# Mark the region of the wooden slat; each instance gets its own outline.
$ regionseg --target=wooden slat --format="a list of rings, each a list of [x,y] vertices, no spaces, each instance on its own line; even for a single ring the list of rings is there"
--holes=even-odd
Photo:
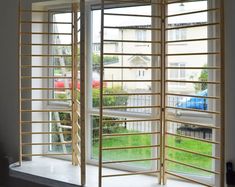
[[[166,93],[166,95],[168,95],[180,97],[192,97],[197,98],[212,99],[216,99],[216,100],[220,99],[220,97],[212,96],[206,96],[192,95],[184,94],[170,93]]]
[[[117,56],[161,56],[161,54],[146,53],[118,53],[114,52],[116,53],[104,53],[104,55]]]
[[[218,55],[221,53],[219,52],[197,52],[199,53],[193,52],[195,53],[180,53],[170,54],[166,54],[166,56],[193,56],[208,55]]]
[[[167,171],[166,170],[166,174],[179,178],[187,181],[202,185],[208,187],[215,187],[213,185],[204,183],[198,180],[193,179],[183,176],[177,174]]]
[[[220,142],[212,141],[204,139],[192,137],[193,136],[188,136],[180,134],[170,133],[171,132],[167,132],[164,134],[177,137],[189,139],[199,141],[208,143],[213,144],[220,144]]]
[[[218,67],[166,67],[166,69],[174,69],[172,70],[176,69],[191,70],[219,70],[222,68]]]
[[[104,15],[113,16],[120,16],[135,17],[140,17],[153,18],[157,18],[161,19],[161,16],[148,15],[134,14],[128,14],[124,13],[126,14],[114,13],[104,13]]]
[[[161,31],[161,29],[159,28],[148,28],[144,27],[146,28],[142,27],[136,27],[132,26],[134,27],[128,26],[105,26],[104,29],[112,29],[127,30],[144,30],[157,31]]]
[[[60,124],[65,123],[70,123],[73,121],[64,120],[58,121],[53,120],[49,121],[21,121],[21,124],[32,124],[36,123],[34,124],[40,123],[38,124],[44,123],[48,124],[49,123],[62,123]]]
[[[189,108],[185,108],[181,107],[183,108],[178,107],[166,106],[166,109],[183,110],[184,111],[197,112],[209,114],[214,114],[219,115],[220,113],[221,112],[214,111],[202,110]]]
[[[26,98],[22,98],[21,101],[21,102],[32,101],[40,101],[38,102],[42,101],[46,101],[50,102],[51,100],[51,102],[58,101],[73,101],[70,99],[45,99],[41,98],[35,99],[37,98],[33,99],[35,98],[30,99]]]
[[[200,24],[192,25],[182,26],[172,27],[166,28],[167,32],[169,30],[184,29],[192,28],[201,27],[216,26],[220,24],[221,23],[209,23],[205,24]]]
[[[168,44],[169,43],[173,43],[188,42],[195,42],[206,41],[217,40],[221,39],[219,37],[216,37],[212,38],[205,38],[191,39],[177,40],[169,40],[164,42]]]
[[[157,44],[155,43],[161,44],[161,41],[149,41],[135,40],[119,40],[109,39],[105,39],[104,42],[113,42],[128,43],[150,43]]]
[[[145,171],[143,172],[140,171],[136,172],[132,172],[124,174],[120,174],[106,175],[101,176],[105,178],[110,177],[117,177],[124,176],[139,175],[148,174],[159,173],[159,171]]]
[[[20,145],[25,146],[38,146],[53,145],[71,145],[71,142],[53,142],[49,143],[23,143]]]
[[[221,82],[211,81],[198,81],[184,80],[165,80],[165,82],[181,83],[191,83],[195,84],[199,83],[200,84],[204,83],[211,84],[221,84]]]
[[[20,134],[25,135],[45,135],[43,134],[48,135],[51,134],[49,135],[56,134],[71,134],[71,132],[69,131],[66,131],[62,132],[23,132]]]
[[[46,21],[22,21],[19,23],[24,24],[73,24],[70,22],[58,22],[48,21],[50,22]]]
[[[156,95],[160,95],[160,93],[152,93],[154,92],[150,93],[145,92],[147,93],[140,92],[142,93],[109,93],[105,94],[104,92],[103,96],[123,96],[121,95],[126,96],[131,96],[138,95],[136,96],[145,95],[151,95],[149,96],[153,95],[155,96]]]
[[[144,135],[155,135],[160,133],[158,132],[147,132],[143,133],[119,133],[107,134],[103,134],[103,137],[114,137],[125,136],[129,136]]]
[[[154,121],[158,121],[161,119],[157,118],[151,118],[147,119],[143,119],[131,120],[103,120],[103,123],[121,123],[136,122],[143,122]]]
[[[73,45],[71,44],[56,44],[42,43],[22,43],[19,45],[24,46],[67,46],[71,47]]]
[[[102,163],[104,164],[110,164],[121,163],[136,162],[151,161],[161,160],[159,159],[161,158],[149,158],[147,159],[138,159],[126,160],[122,160],[110,161],[106,161]]]
[[[71,153],[52,153],[48,154],[22,154],[22,157],[28,157],[41,156],[60,156],[71,155]]]
[[[22,57],[72,57],[72,55],[59,55],[57,54],[58,55],[53,54],[55,55],[49,54],[21,54]]]
[[[22,65],[21,68],[73,68],[70,66],[44,66],[30,65]]]
[[[52,90],[56,91],[61,90],[71,90],[71,88],[30,88],[22,87],[21,90],[24,91],[41,91],[39,90],[43,91],[47,91]]]
[[[199,155],[200,156],[209,158],[213,159],[220,160],[220,157],[212,156],[205,154],[199,153],[197,152],[184,149],[171,146],[167,145],[165,147],[169,149],[173,149],[174,150],[183,152],[188,153],[195,155]]]
[[[174,160],[170,159],[166,159],[166,161],[171,162],[176,164],[181,165],[195,169],[210,173],[218,175],[221,173],[219,172],[218,172],[210,170],[205,169],[201,167],[196,166],[189,164],[188,164]]]
[[[103,80],[103,82],[161,82],[161,80]]]
[[[45,32],[22,32],[19,34],[24,35],[67,35],[71,36],[73,34],[69,33],[59,33]]]
[[[51,76],[37,77],[25,76],[21,76],[21,79],[72,79],[72,77],[67,77],[55,76]]]
[[[145,146],[130,146],[116,147],[110,147],[102,148],[103,151],[107,151],[118,150],[122,150],[125,149],[123,150],[130,149],[136,149],[151,148],[157,148],[161,146],[159,145],[147,145]]]
[[[103,105],[103,109],[106,110],[110,109],[110,110],[114,109],[112,110],[119,109],[137,109],[152,108],[159,108],[161,107],[157,105],[155,106],[106,106],[108,107],[104,106]]]
[[[180,120],[172,119],[168,119],[170,118],[166,119],[167,122],[173,122],[170,124],[177,123],[189,125],[201,127],[215,129],[219,130],[220,128],[221,127],[217,127],[211,124],[207,124],[192,122]]]
[[[107,66],[103,68],[106,69],[162,69],[159,67],[146,67],[148,66],[144,67],[136,67],[128,66],[130,67],[125,67],[121,66],[123,67],[111,66]]]
[[[211,9],[206,9],[197,11],[193,11],[182,13],[167,15],[166,14],[166,18],[180,16],[191,15],[192,14],[205,13],[213,11],[218,11],[221,9],[217,8],[209,8]]]
[[[43,110],[21,110],[21,112],[32,112],[30,113],[35,112],[70,112],[73,110],[69,109],[45,109]]]

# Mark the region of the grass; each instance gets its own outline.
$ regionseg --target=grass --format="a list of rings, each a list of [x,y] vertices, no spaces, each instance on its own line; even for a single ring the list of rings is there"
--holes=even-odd
[[[136,159],[153,158],[152,154],[153,148],[145,148],[143,149],[119,150],[103,151],[103,160],[123,160]],[[211,170],[212,166],[212,159],[188,153],[167,149],[167,158],[188,164],[197,166],[206,169]],[[147,145],[151,145],[152,135],[145,135],[143,136],[133,136],[111,137],[107,138],[103,140],[103,147],[113,147],[134,146]],[[212,155],[212,145],[210,144],[194,140],[183,138],[179,139],[172,136],[167,136],[167,144],[174,147],[181,148],[198,152],[204,154]],[[188,167],[170,162],[167,162],[167,166],[168,170],[173,171],[192,174],[202,175],[206,176],[210,176],[210,174],[206,172]],[[151,161],[144,161],[142,162],[136,162],[127,164],[145,168],[151,168]],[[93,144],[93,158],[98,159],[98,143],[96,140]],[[122,130],[122,132],[129,132],[126,130]]]

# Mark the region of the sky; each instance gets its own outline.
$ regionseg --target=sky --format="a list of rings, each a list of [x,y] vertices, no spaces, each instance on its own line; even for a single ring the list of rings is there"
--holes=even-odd
[[[105,26],[120,26],[143,25],[151,25],[151,19],[149,18],[138,17],[136,20],[137,17],[115,16],[109,16],[105,15],[104,21]],[[168,10],[168,15],[173,14],[192,11],[202,10],[207,9],[207,1],[201,2],[182,3],[173,4],[169,5]],[[138,7],[130,7],[124,8],[108,9],[104,11],[107,13],[113,13],[134,14],[151,15],[151,6],[140,6]],[[170,18],[168,19],[168,23],[178,23],[199,22],[203,22],[207,21],[207,13],[201,13],[199,14],[195,14]],[[93,24],[93,42],[100,42],[100,34],[101,14],[101,10],[96,10],[92,12]],[[67,22],[71,22],[71,14],[67,13],[68,14],[62,14],[56,15],[56,21]],[[71,31],[71,25],[57,25],[58,31],[62,33]],[[108,30],[105,33],[106,36],[114,37],[118,35],[118,29]],[[61,43],[67,43],[71,41],[70,37],[66,36],[60,36]]]

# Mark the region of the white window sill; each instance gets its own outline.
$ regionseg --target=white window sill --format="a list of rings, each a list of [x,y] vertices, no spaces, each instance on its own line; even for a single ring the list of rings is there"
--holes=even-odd
[[[20,168],[17,163],[10,165],[10,176],[21,179],[30,181],[36,183],[53,187],[78,187],[80,182],[80,167],[74,166],[68,161],[51,158],[43,157],[33,158],[33,161],[25,161]],[[158,184],[156,177],[142,175],[123,177],[103,178],[103,187],[128,187],[132,186],[139,187],[158,187],[162,186]],[[87,187],[98,187],[98,167],[96,166],[87,165]],[[175,180],[168,180],[167,184],[163,187],[198,187],[199,185],[184,182]],[[104,173],[114,174],[117,173],[121,173],[121,171],[110,169],[103,169]]]

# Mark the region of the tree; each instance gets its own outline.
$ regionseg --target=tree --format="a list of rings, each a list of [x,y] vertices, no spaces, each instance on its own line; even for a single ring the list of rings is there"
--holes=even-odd
[[[207,85],[206,81],[208,81],[208,69],[203,69],[203,71],[202,69],[199,77],[198,80],[204,83],[196,83],[195,85],[195,89],[197,92],[203,90],[207,89],[208,85]],[[207,65],[206,65],[202,67],[207,67]]]

